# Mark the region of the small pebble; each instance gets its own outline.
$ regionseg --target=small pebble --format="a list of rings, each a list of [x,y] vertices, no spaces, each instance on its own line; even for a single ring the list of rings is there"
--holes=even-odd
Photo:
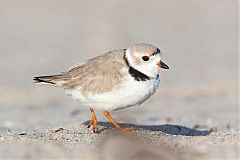
[[[217,132],[218,130],[218,128],[216,127],[212,127],[214,128],[210,128],[209,133]]]
[[[55,133],[65,130],[63,128],[60,128],[54,131]]]
[[[26,135],[26,132],[21,132],[23,133],[19,133],[19,135]]]

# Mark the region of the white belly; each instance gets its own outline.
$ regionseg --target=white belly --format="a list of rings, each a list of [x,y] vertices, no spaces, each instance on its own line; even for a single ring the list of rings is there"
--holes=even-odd
[[[132,106],[138,105],[142,103],[155,93],[158,87],[159,87],[160,79],[153,79],[145,81],[136,81],[131,77],[130,77],[126,79],[129,79],[123,83],[120,88],[116,89],[111,92],[107,92],[99,95],[95,94],[87,96],[87,97],[82,95],[81,92],[76,90],[72,91],[68,91],[67,93],[72,95],[73,99],[77,100],[81,103],[87,106],[95,109],[108,111],[121,109],[126,108]]]

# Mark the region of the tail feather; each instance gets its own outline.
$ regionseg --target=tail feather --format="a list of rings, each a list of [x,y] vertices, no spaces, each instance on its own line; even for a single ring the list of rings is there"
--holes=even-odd
[[[50,76],[41,76],[35,77],[32,79],[36,82],[34,83],[46,84],[50,84],[60,86],[65,83],[67,83],[65,82],[69,79],[65,76],[63,75],[52,75]]]

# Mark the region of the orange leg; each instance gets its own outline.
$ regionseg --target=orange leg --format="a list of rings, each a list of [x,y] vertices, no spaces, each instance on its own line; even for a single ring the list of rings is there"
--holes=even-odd
[[[93,132],[95,133],[99,133],[99,131],[97,125],[97,120],[93,109],[91,107],[90,110],[92,117],[91,121],[90,121],[88,126],[86,127],[90,128],[92,125],[93,123]]]
[[[111,116],[109,112],[106,111],[102,113],[104,113],[104,114],[109,120],[116,128],[118,131],[131,131],[136,129],[130,128],[122,128]]]

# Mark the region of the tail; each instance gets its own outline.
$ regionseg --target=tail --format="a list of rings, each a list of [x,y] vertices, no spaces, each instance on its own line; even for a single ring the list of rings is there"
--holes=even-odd
[[[45,84],[51,84],[57,86],[61,86],[69,80],[69,78],[64,75],[59,74],[61,75],[57,75],[43,76],[35,77],[32,79],[36,82],[34,83]]]

